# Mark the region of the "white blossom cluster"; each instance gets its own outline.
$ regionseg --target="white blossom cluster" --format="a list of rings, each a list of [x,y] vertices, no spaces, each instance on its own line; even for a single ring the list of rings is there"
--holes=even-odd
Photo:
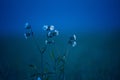
[[[54,37],[59,35],[59,31],[54,29],[56,28],[52,25],[48,26],[49,25],[44,25],[43,28],[43,30],[47,31],[47,39],[45,40],[45,44],[53,44],[54,42],[53,37],[54,39]]]
[[[25,26],[25,31],[24,35],[27,40],[30,36],[33,36],[33,32],[30,24],[28,23],[26,23]]]
[[[47,38],[45,41],[45,43],[46,45],[55,43],[54,39],[53,38],[59,35],[59,31],[55,29],[56,28],[52,25],[44,25],[43,28],[43,30],[47,32],[46,36]],[[25,31],[24,35],[27,40],[30,36],[33,36],[33,32],[30,24],[28,23],[26,23],[25,26]],[[77,44],[76,39],[76,35],[75,34],[73,35],[69,38],[68,43],[69,44],[73,47],[75,47]]]

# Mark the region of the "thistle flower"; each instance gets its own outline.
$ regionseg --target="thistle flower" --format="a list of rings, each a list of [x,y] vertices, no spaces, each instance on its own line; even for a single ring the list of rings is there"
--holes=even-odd
[[[74,34],[75,35],[71,36],[68,42],[71,46],[72,44],[72,47],[75,47],[77,45],[76,40],[76,35]]]
[[[53,31],[54,30],[54,26],[53,25],[49,26],[48,25],[44,25],[43,28],[43,30],[48,31]]]

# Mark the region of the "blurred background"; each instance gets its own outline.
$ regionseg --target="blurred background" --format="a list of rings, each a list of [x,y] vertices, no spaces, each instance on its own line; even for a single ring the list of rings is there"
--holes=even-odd
[[[77,46],[73,48],[70,48],[70,54],[68,64],[66,65],[67,69],[66,72],[66,76],[67,80],[119,80],[120,78],[120,72],[119,74],[120,68],[120,13],[120,1],[118,0],[58,0],[60,1],[52,0],[1,0],[0,3],[0,80],[28,80],[29,74],[30,74],[28,66],[31,63],[36,65],[39,66],[40,62],[40,55],[34,44],[34,42],[30,39],[26,40],[24,37],[25,28],[24,27],[26,22],[30,23],[32,26],[32,28],[37,40],[41,47],[44,45],[45,36],[45,32],[42,30],[43,25],[54,25],[57,30],[59,30],[60,34],[56,39],[56,44],[55,50],[56,48],[56,54],[59,54],[64,52],[67,45],[66,44],[68,39],[72,34],[76,34],[77,38]]]

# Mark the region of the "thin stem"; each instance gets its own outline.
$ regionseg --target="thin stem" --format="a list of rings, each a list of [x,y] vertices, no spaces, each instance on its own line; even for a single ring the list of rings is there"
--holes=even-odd
[[[41,51],[40,46],[37,43],[35,39],[34,35],[32,36],[33,40],[40,54],[41,54],[41,79],[43,80],[43,74],[44,74],[44,64],[43,63],[44,60],[43,60],[43,55],[45,51]],[[45,49],[45,50],[47,50]],[[46,48],[46,47],[45,47]]]
[[[41,79],[43,80],[43,77],[44,72],[43,68],[44,70],[43,59],[43,54],[41,54],[41,75],[42,75]]]
[[[55,59],[55,79],[58,80],[57,75],[58,77],[57,72],[57,64]]]
[[[66,51],[64,55],[65,57],[65,62],[66,64],[69,58],[69,54],[70,56],[69,51],[69,44],[66,48]]]
[[[35,39],[34,34],[32,37],[33,39],[33,43],[34,41],[35,45],[41,55],[41,51],[40,47]]]
[[[63,80],[66,80],[65,76],[65,72],[66,68],[65,69],[66,65],[67,61],[68,63],[69,55],[70,55],[69,52],[69,44],[66,48],[65,55],[64,53],[65,59],[65,60],[63,64],[63,69],[64,67],[63,72]]]

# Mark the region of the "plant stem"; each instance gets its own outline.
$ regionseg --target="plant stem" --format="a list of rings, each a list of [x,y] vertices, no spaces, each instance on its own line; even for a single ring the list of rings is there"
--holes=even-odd
[[[42,53],[40,47],[37,43],[35,39],[34,34],[33,37],[32,37],[35,44],[38,50],[41,55],[41,79],[43,80],[44,70],[43,58],[43,54],[45,53]],[[45,52],[45,51],[44,50],[44,52]]]
[[[69,44],[66,48],[65,55],[64,53],[65,59],[63,65],[63,80],[66,80],[65,76],[65,72],[66,68],[65,69],[66,65],[67,61],[68,63],[69,55]]]
[[[43,67],[44,69],[43,60],[43,53],[41,53],[41,79],[43,80],[43,76],[44,72]]]
[[[55,79],[58,80],[57,75],[57,69],[56,58],[55,60]]]

